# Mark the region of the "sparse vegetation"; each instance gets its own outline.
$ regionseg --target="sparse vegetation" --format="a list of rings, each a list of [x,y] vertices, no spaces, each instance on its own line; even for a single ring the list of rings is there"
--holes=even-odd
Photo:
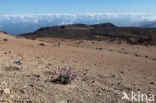
[[[139,57],[139,55],[137,54],[134,55],[137,57]]]
[[[156,61],[156,58],[151,59],[154,61]]]
[[[41,46],[45,46],[45,44],[43,43],[38,44]]]
[[[148,58],[148,56],[145,56],[145,58]]]
[[[59,41],[58,43],[58,47],[60,47],[61,43]]]
[[[95,48],[98,50],[103,50],[103,48]]]
[[[3,39],[4,42],[8,42],[8,39]]]
[[[21,61],[19,59],[18,61],[14,61],[13,63],[18,65],[22,65]]]
[[[73,69],[69,69],[63,68],[62,69],[58,68],[58,74],[57,72],[58,76],[57,77],[53,79],[53,77],[51,81],[54,83],[63,84],[64,85],[71,84],[72,81],[76,79],[77,73],[73,73],[72,70]]]
[[[3,69],[6,71],[20,71],[22,68],[14,66],[5,66]]]

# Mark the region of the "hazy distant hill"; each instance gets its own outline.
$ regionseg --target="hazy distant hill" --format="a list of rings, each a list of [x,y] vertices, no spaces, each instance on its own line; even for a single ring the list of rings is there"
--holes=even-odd
[[[149,28],[156,28],[156,21],[154,22],[152,22],[145,24],[142,26],[140,27]]]
[[[32,39],[39,38],[43,38],[56,37],[68,39],[79,39],[96,40],[111,40],[126,41],[127,43],[134,44],[154,45],[156,44],[156,29],[152,28],[146,28],[128,27],[118,27],[110,23],[105,23],[101,24],[90,25],[82,24],[76,24],[66,25],[56,26],[52,26],[41,28],[38,30],[34,32],[25,34],[21,34],[20,36],[24,36],[24,37]]]
[[[99,24],[91,25],[91,27],[97,28],[101,28],[108,27],[106,28],[111,27],[116,27],[116,26],[110,23],[101,23],[103,24]]]

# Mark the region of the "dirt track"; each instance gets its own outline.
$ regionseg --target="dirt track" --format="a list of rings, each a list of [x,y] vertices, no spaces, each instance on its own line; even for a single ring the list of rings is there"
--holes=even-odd
[[[0,99],[0,103],[4,101],[8,103],[18,103],[19,101],[22,103],[82,103],[124,103],[121,100],[123,90],[128,93],[132,91],[148,94],[152,93],[156,95],[156,47],[151,46],[147,47],[143,46],[112,43],[103,42],[97,41],[85,41],[87,40],[80,41],[56,39],[50,40],[50,43],[46,43],[38,40],[30,40],[22,38],[16,38],[13,36],[2,34],[0,34]],[[69,85],[53,84],[55,83],[50,82],[51,76],[55,75],[54,72],[60,67],[71,67],[74,71],[78,73],[77,79]],[[18,67],[11,69],[6,69],[9,67]],[[43,42],[45,46],[38,45]],[[4,41],[5,38],[9,41]]]

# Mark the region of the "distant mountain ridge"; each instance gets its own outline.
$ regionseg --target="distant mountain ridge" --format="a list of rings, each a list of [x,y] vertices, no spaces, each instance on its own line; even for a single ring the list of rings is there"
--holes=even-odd
[[[106,27],[104,28],[113,27],[118,27],[111,23],[102,23],[100,24],[91,25],[91,27],[98,28],[103,28]]]
[[[88,25],[84,24],[69,24],[71,25],[66,25],[56,26],[52,26],[40,28],[40,29],[36,31],[50,31],[55,30],[68,29],[72,29],[76,28],[74,29],[81,28],[88,28]]]
[[[145,24],[142,26],[140,27],[147,28],[156,28],[156,21],[154,22],[153,22]]]
[[[69,39],[73,39],[90,40],[107,40],[111,41],[113,40],[121,41],[125,41],[130,44],[135,44],[152,45],[156,45],[156,28],[147,28],[129,27],[118,27],[110,23],[104,23],[100,24],[91,25],[81,24],[71,24],[67,25],[53,26],[45,27],[41,28],[36,31],[31,33],[21,34],[19,35],[21,36],[32,39],[41,38],[49,38],[53,37]]]
[[[80,29],[87,28],[85,29],[90,28],[102,28],[106,27],[104,28],[112,27],[116,27],[116,26],[110,23],[105,23],[101,24],[90,25],[82,24],[72,24],[66,25],[56,26],[52,26],[40,28],[40,29],[36,31],[50,31],[57,30],[70,29]]]

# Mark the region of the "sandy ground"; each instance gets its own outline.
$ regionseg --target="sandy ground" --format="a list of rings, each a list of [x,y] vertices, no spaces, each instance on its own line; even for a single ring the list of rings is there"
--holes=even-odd
[[[122,92],[130,93],[132,91],[136,92],[140,91],[141,93],[148,94],[156,94],[156,47],[150,46],[129,45],[125,44],[111,43],[99,41],[75,40],[51,39],[43,39],[48,41],[45,43],[42,39],[36,40],[30,40],[22,38],[17,38],[13,36],[7,35],[1,33],[0,36],[0,103],[130,103],[127,101],[122,101],[121,99],[123,95]],[[66,85],[56,84],[51,82],[51,76],[55,76],[55,71],[60,67],[72,68],[78,75],[76,80],[71,83],[73,84]],[[44,42],[45,46],[38,45]],[[7,38],[7,41],[3,40]]]

